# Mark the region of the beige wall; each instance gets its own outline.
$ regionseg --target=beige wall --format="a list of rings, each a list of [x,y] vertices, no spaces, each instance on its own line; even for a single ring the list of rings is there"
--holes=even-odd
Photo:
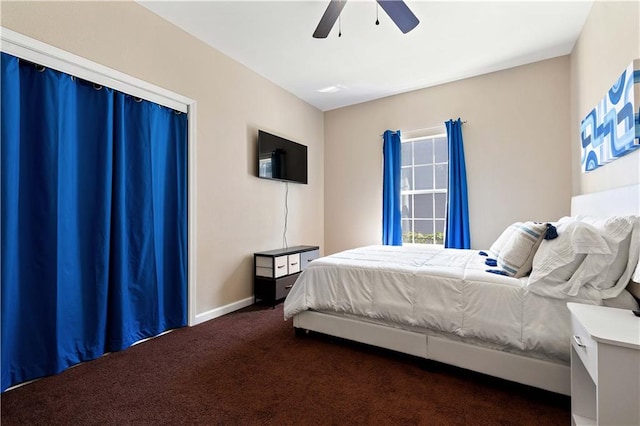
[[[311,244],[323,245],[324,229],[323,204],[324,182],[323,113],[136,4],[128,2],[8,2],[2,1],[2,26],[191,98],[197,100],[197,313],[202,313],[252,296],[252,252],[282,247],[285,184],[255,178],[255,136],[259,127],[309,146],[309,185],[289,184],[287,239],[290,245]]]
[[[572,157],[573,195],[589,193],[640,182],[640,149],[588,173],[582,173],[580,167],[581,152],[579,127],[581,121],[587,114],[605,95],[631,61],[640,57],[640,2],[636,1],[615,2],[602,0],[594,2],[591,12],[571,55],[571,137]]]
[[[1,24],[13,30],[194,99],[198,101],[197,216],[197,313],[202,313],[251,296],[251,253],[282,246],[285,185],[255,178],[255,134],[258,127],[309,145],[309,185],[289,185],[288,244],[318,244],[328,253],[365,244],[378,244],[381,238],[382,132],[386,129],[408,130],[441,125],[446,119],[460,117],[468,121],[463,128],[469,187],[472,247],[487,248],[505,226],[517,220],[552,220],[569,213],[569,196],[640,181],[640,150],[586,175],[579,172],[578,122],[602,97],[625,66],[640,55],[638,2],[596,2],[571,56],[567,56],[327,112],[321,112],[132,2],[2,2]]]
[[[463,129],[468,182],[472,248],[488,248],[506,226],[518,220],[553,220],[569,213],[571,189],[571,165],[569,113],[569,57],[558,58],[339,109],[325,113],[325,245],[328,253],[366,244],[379,244],[381,240],[382,168],[382,148],[381,135],[385,129],[411,130],[439,125],[450,118],[468,120]]]

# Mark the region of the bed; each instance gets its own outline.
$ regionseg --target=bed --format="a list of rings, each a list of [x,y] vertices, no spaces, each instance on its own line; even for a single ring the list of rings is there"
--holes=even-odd
[[[514,251],[506,248],[504,239],[514,242],[513,229],[531,231],[522,224],[508,228],[487,251],[443,249],[430,246],[373,246],[357,248],[321,258],[309,265],[295,283],[284,304],[285,319],[292,319],[296,331],[313,331],[401,352],[483,373],[566,395],[570,394],[569,350],[570,346],[570,317],[566,305],[568,301],[638,309],[637,301],[628,290],[634,291],[632,279],[640,282],[640,253],[640,184],[603,192],[574,197],[572,201],[572,215],[549,225],[532,223],[545,236],[538,238],[521,270],[512,269],[509,256]],[[563,263],[559,259],[570,259]]]

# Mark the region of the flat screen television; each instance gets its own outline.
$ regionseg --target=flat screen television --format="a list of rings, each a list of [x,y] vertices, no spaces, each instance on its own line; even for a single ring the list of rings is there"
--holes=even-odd
[[[275,135],[259,130],[258,135],[258,177],[267,179],[271,179],[288,182],[307,184],[307,146],[297,143]]]

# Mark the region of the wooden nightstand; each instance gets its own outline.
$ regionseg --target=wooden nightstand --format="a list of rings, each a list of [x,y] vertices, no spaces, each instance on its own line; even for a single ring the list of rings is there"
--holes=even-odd
[[[572,425],[640,425],[640,319],[629,310],[573,303],[566,304],[571,312],[572,330],[571,357],[571,391]]]

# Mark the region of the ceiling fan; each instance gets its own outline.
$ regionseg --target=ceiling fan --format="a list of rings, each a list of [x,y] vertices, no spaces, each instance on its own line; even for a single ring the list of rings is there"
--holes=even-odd
[[[402,0],[376,0],[377,2],[403,33],[407,33],[418,25],[419,20]],[[331,0],[321,19],[313,35],[314,38],[326,38],[337,20],[347,0]]]

